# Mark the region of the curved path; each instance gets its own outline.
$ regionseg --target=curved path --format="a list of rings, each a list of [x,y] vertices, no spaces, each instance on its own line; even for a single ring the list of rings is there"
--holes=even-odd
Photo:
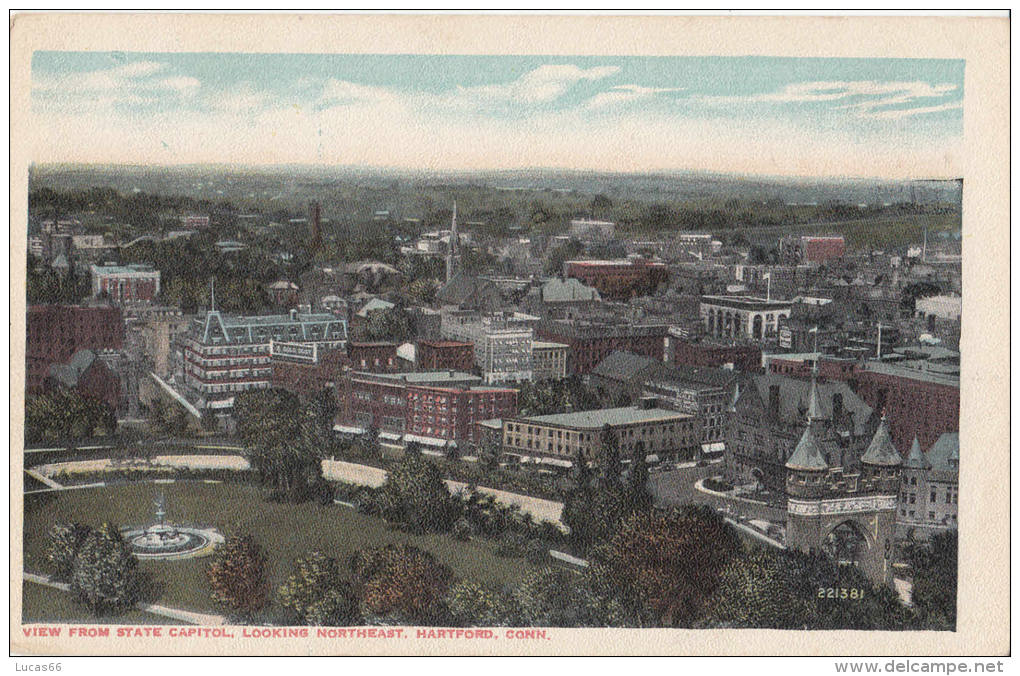
[[[195,625],[222,625],[226,623],[225,617],[219,615],[187,611],[156,604],[148,604],[139,602],[133,606],[139,610],[153,614],[162,616]],[[65,592],[70,592],[69,584],[52,581],[48,576],[28,572],[24,572],[23,580],[49,587]]]
[[[241,455],[161,455],[153,457],[148,464],[140,467],[148,468],[159,467],[200,470],[224,470],[241,471],[250,469],[250,463]],[[538,521],[546,521],[562,529],[566,527],[561,521],[563,503],[527,495],[480,486],[476,488],[479,493],[493,496],[497,502],[518,507]],[[102,458],[42,464],[31,468],[32,476],[47,484],[53,490],[69,489],[74,486],[62,486],[51,478],[61,472],[100,472],[132,467],[122,461]],[[376,488],[384,483],[387,472],[380,468],[343,461],[322,460],[322,474],[325,479]],[[446,485],[452,494],[466,489],[466,483],[446,479]]]

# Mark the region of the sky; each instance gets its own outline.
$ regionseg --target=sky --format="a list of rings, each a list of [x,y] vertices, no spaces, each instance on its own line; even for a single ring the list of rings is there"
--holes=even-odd
[[[907,178],[960,176],[963,133],[964,64],[963,60],[698,57],[356,55],[75,52],[35,52],[32,63],[33,162],[160,164],[279,164],[348,165],[430,170],[553,168],[625,172],[690,170],[771,175]]]

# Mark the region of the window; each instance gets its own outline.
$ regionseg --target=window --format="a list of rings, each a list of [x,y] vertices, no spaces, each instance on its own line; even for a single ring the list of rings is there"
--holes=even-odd
[[[935,512],[930,510],[928,516],[929,520],[934,520],[935,518]]]
[[[937,493],[935,489],[932,489],[931,493],[930,494],[930,502],[934,503],[936,501]],[[947,503],[948,501],[948,494],[947,496]]]

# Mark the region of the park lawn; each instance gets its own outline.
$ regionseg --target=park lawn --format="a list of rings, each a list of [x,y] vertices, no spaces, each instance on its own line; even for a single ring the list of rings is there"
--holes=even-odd
[[[267,553],[272,596],[292,572],[295,560],[317,549],[346,563],[357,550],[394,543],[409,543],[432,553],[438,560],[450,567],[458,578],[496,586],[513,585],[536,567],[523,559],[498,557],[492,544],[478,539],[463,543],[447,535],[416,536],[389,529],[384,521],[338,505],[272,503],[265,500],[263,490],[253,485],[183,482],[157,486],[165,495],[169,522],[214,526],[224,534],[241,533],[251,534]],[[27,507],[25,516],[24,569],[30,572],[49,573],[45,557],[48,530],[56,523],[80,522],[94,527],[107,520],[120,526],[150,523],[157,484],[140,483],[113,487],[76,490],[47,494],[47,499]],[[203,612],[223,612],[211,600],[205,572],[211,557],[196,559],[140,562],[141,569],[150,573],[157,588],[152,601],[172,607]],[[266,621],[281,620],[283,611],[274,604],[267,610]]]
[[[151,624],[184,624],[174,619],[138,610],[131,610],[115,615],[99,617],[87,616],[80,607],[73,602],[70,593],[54,588],[31,582],[23,582],[22,589],[23,623],[76,623],[142,625]]]

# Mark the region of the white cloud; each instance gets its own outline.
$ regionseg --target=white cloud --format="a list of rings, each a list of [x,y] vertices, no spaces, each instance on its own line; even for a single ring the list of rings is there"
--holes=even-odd
[[[684,91],[684,88],[659,88],[645,87],[634,84],[616,86],[607,91],[598,93],[588,100],[585,105],[591,108],[602,108],[624,104],[639,100],[653,98],[660,94]]]
[[[831,102],[853,99],[851,103],[836,108],[851,110],[861,117],[890,119],[939,110],[948,110],[962,107],[961,103],[892,110],[888,107],[916,104],[929,99],[942,99],[956,91],[958,86],[950,84],[932,84],[920,81],[814,81],[789,84],[777,91],[741,96],[698,96],[691,99],[707,105],[722,106],[761,103],[788,104]]]
[[[602,66],[585,69],[571,64],[566,65],[543,65],[523,75],[513,82],[471,87],[459,87],[445,97],[448,103],[457,106],[475,106],[480,105],[514,103],[530,105],[549,103],[560,98],[579,82],[600,80],[615,74],[621,70],[616,66]]]
[[[303,94],[288,98],[245,84],[228,91],[212,91],[197,82],[178,81],[174,91],[194,91],[198,105],[165,106],[140,116],[112,105],[131,97],[153,97],[152,84],[182,76],[151,68],[147,74],[117,75],[126,83],[150,82],[146,88],[127,86],[104,93],[100,106],[81,109],[45,105],[34,108],[35,123],[40,130],[33,157],[35,161],[199,163],[229,162],[260,164],[300,162],[345,165],[401,166],[422,169],[522,168],[539,166],[626,171],[689,169],[775,174],[897,176],[954,174],[959,158],[959,139],[925,136],[902,124],[895,134],[854,135],[833,126],[822,131],[773,114],[737,119],[710,110],[695,118],[689,112],[669,114],[626,103],[647,100],[678,90],[627,84],[612,86],[571,107],[541,105],[560,100],[578,82],[603,80],[618,71],[615,67],[542,66],[509,83],[428,93],[375,86],[336,79],[302,83]],[[925,104],[909,110],[918,115],[927,108],[954,104],[926,94],[945,86],[905,88],[902,83],[836,83],[806,83],[770,93],[773,98],[834,101],[844,107],[890,99],[897,97]],[[519,115],[479,115],[510,102],[521,110]],[[869,113],[892,118],[908,116],[904,109],[880,110]]]
[[[366,104],[385,102],[391,102],[397,99],[398,95],[394,90],[342,80],[330,79],[324,84],[319,102],[328,105]]]

